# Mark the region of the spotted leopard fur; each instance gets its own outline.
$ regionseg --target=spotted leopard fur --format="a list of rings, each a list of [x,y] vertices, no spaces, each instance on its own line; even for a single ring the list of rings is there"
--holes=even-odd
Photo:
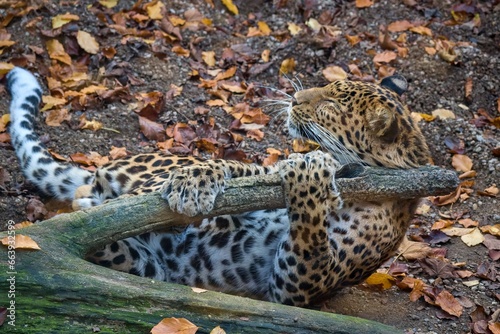
[[[190,216],[210,211],[216,196],[224,190],[225,181],[232,178],[269,173],[280,173],[286,195],[287,209],[261,211],[205,219],[200,226],[189,226],[181,233],[151,233],[115,242],[88,257],[93,262],[122,271],[156,279],[301,306],[315,303],[329,297],[339,287],[359,283],[390,257],[403,238],[417,200],[351,202],[342,200],[335,185],[335,172],[349,161],[392,168],[410,168],[426,164],[430,156],[422,134],[399,97],[406,89],[406,81],[400,76],[387,77],[378,85],[364,82],[336,81],[324,87],[297,91],[288,108],[288,125],[291,135],[317,140],[324,150],[302,155],[291,155],[288,159],[270,167],[221,160],[205,161],[192,157],[176,157],[159,154],[143,154],[112,162],[93,173],[54,161],[34,131],[42,91],[35,78],[27,71],[16,67],[7,76],[7,88],[12,96],[10,130],[12,141],[25,176],[46,195],[72,201],[74,209],[83,209],[122,195],[160,191],[172,209]]]

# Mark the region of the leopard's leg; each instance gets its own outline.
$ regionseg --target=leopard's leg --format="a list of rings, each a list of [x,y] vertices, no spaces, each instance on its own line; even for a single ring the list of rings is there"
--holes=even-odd
[[[277,166],[271,166],[265,167],[253,164],[247,164],[236,161],[218,160],[209,160],[193,166],[182,167],[171,172],[166,179],[161,190],[162,196],[168,203],[171,209],[177,212],[185,214],[192,217],[201,214],[206,214],[212,210],[216,196],[224,191],[227,179],[273,173],[277,171]]]
[[[334,181],[335,172],[339,165],[330,155],[320,152],[313,152],[301,157],[294,157],[281,163],[281,174],[286,197],[289,220],[289,229],[278,246],[274,261],[274,267],[269,283],[268,298],[273,301],[291,305],[308,305],[318,297],[327,293],[329,288],[335,285],[336,275],[331,270],[332,265],[339,261],[338,256],[330,243],[328,231],[328,215],[333,211],[341,209],[343,203]]]

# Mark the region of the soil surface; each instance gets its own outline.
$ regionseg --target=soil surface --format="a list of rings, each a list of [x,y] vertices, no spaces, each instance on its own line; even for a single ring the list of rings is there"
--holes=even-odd
[[[168,96],[156,122],[168,128],[182,121],[195,129],[208,124],[215,126],[220,134],[236,133],[241,137],[215,136],[215,150],[196,149],[194,144],[178,145],[175,150],[204,156],[241,157],[261,164],[268,155],[267,148],[292,151],[292,141],[288,138],[283,115],[262,103],[263,97],[276,88],[293,94],[293,86],[278,73],[284,60],[293,58],[295,63],[288,76],[305,88],[328,84],[322,71],[329,66],[339,66],[352,79],[377,80],[394,71],[405,76],[410,85],[405,97],[408,106],[415,113],[431,114],[435,109],[448,109],[456,117],[420,122],[436,165],[452,170],[453,143],[463,144],[462,154],[471,158],[476,173],[469,197],[445,206],[430,205],[429,211],[415,217],[408,235],[415,240],[425,240],[434,222],[440,219],[471,219],[481,226],[500,224],[500,200],[498,196],[481,196],[478,192],[494,185],[500,186],[500,121],[493,122],[500,114],[500,1],[469,2],[420,0],[412,1],[381,0],[366,8],[357,8],[355,1],[263,1],[234,1],[240,15],[234,15],[218,0],[213,8],[208,1],[165,0],[164,16],[189,20],[175,28],[162,25],[160,19],[151,20],[142,4],[121,0],[116,7],[106,9],[95,1],[38,2],[34,9],[21,13],[26,7],[0,9],[0,20],[5,27],[0,35],[11,34],[12,46],[2,48],[0,61],[23,66],[36,73],[47,96],[47,79],[58,60],[50,59],[46,42],[52,39],[59,40],[76,63],[86,67],[92,82],[128,86],[128,93],[107,98],[92,96],[78,109],[74,101],[68,106],[70,119],[57,126],[48,126],[41,120],[37,131],[52,150],[65,157],[75,153],[108,155],[112,147],[125,147],[130,154],[158,150],[156,141],[141,132],[135,109],[137,102],[133,94],[157,91],[168,95],[174,85],[183,88],[180,95]],[[432,245],[446,250],[445,258],[459,269],[472,271],[472,278],[451,277],[443,278],[423,270],[417,261],[408,261],[406,275],[420,279],[431,286],[449,291],[464,307],[460,317],[451,316],[420,298],[417,302],[410,302],[409,293],[395,286],[382,291],[362,285],[342,290],[336,297],[322,306],[323,310],[370,319],[394,326],[408,333],[470,333],[474,322],[476,333],[490,333],[477,326],[477,319],[471,313],[482,306],[491,325],[491,316],[499,309],[500,271],[483,244],[469,247],[458,237],[451,237],[449,241]],[[8,219],[17,222],[46,218],[47,214],[35,214],[26,205],[37,205],[37,192],[23,177],[10,142],[4,139],[0,144],[0,227],[5,228]],[[213,79],[215,69],[226,70],[233,66],[238,67],[235,76],[227,80],[257,87],[253,92],[227,94],[227,105],[233,106],[242,101],[253,107],[261,106],[271,120],[262,130],[263,138],[248,135],[222,107],[206,105],[209,100],[221,99],[221,95],[200,86],[200,78]],[[387,32],[393,47],[380,42],[379,37],[392,22],[410,21],[413,27],[427,27],[432,35],[409,29]],[[99,51],[95,54],[83,51],[74,38],[77,30],[85,30],[99,42]],[[78,15],[80,19],[53,30],[51,18],[67,12]],[[87,120],[100,121],[106,129],[96,131],[80,129],[80,118],[84,114]],[[128,12],[125,26],[137,32],[126,33],[115,27],[120,21],[113,13]],[[9,97],[1,84],[0,111],[7,114]],[[393,51],[396,59],[374,63],[375,55]],[[137,31],[161,31],[172,36],[158,39],[158,35],[140,36]],[[189,10],[195,9],[212,23],[199,23]],[[209,66],[204,59],[207,51],[214,51],[216,63]],[[490,266],[489,276],[478,274],[479,266]],[[116,54],[108,58],[102,54],[106,48],[115,48]],[[61,96],[64,87],[52,89],[52,96]],[[479,283],[468,287],[462,283],[477,279]],[[359,36],[359,43],[351,42],[346,36]],[[173,46],[182,47],[188,55],[174,51]],[[267,62],[261,55],[264,50],[271,52]],[[256,29],[257,36],[247,37],[250,28]],[[270,33],[260,26],[259,21],[267,23]],[[73,89],[77,91],[85,86],[77,84]]]

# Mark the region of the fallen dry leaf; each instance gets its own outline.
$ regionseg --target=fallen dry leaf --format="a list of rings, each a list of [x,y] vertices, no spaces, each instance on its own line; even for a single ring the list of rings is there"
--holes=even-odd
[[[288,25],[288,30],[289,30],[291,35],[294,36],[298,34],[302,29],[301,27],[296,24],[292,22],[289,22]]]
[[[203,293],[208,291],[208,290],[195,287],[191,287],[192,291],[196,293]]]
[[[477,245],[481,243],[485,240],[484,236],[478,228],[474,228],[472,232],[461,236],[461,240],[468,246],[471,247]]]
[[[442,290],[436,297],[435,303],[439,306],[446,312],[457,317],[460,317],[463,311],[463,307],[462,306],[455,298],[451,293],[446,290]]]
[[[0,62],[0,75],[4,75],[14,68],[14,65],[9,63],[4,62]]]
[[[460,219],[459,218],[458,223],[462,225],[466,228],[473,227],[477,227],[479,224],[480,223],[469,218],[464,218],[466,219]]]
[[[215,66],[216,62],[215,57],[215,52],[213,51],[203,51],[202,54],[202,58],[205,63],[209,66]]]
[[[72,21],[76,21],[79,20],[79,16],[74,14],[66,13],[67,14],[62,14],[54,16],[52,19],[52,28],[55,29],[59,28],[68,23]]]
[[[112,146],[112,148],[109,153],[110,156],[112,160],[116,160],[127,156],[128,154],[128,153],[125,147],[118,147]]]
[[[445,228],[441,229],[442,232],[449,236],[462,236],[470,233],[473,232],[474,228],[470,228],[452,227],[447,227],[449,228]]]
[[[390,288],[394,285],[395,285],[395,280],[390,274],[376,272],[371,275],[365,280],[365,283],[372,286],[376,286],[382,289],[382,290],[386,290]]]
[[[432,248],[426,243],[407,240],[406,236],[401,243],[398,248],[398,254],[403,257],[407,260],[416,260],[421,259],[426,257],[432,253]]]
[[[465,155],[459,154],[455,154],[452,158],[452,165],[457,171],[466,172],[470,171],[472,169],[473,163],[471,159]]]
[[[438,117],[441,119],[455,119],[455,115],[452,111],[445,109],[437,109],[431,112],[434,117]]]
[[[283,61],[280,66],[280,75],[285,75],[293,72],[295,68],[296,65],[295,60],[294,58],[288,58],[284,60]]]
[[[165,6],[164,5],[161,1],[157,1],[146,5],[145,8],[148,14],[149,18],[153,19],[154,20],[161,20],[163,17],[162,10]]]
[[[198,329],[198,327],[189,321],[183,318],[164,318],[155,326],[151,330],[151,334],[194,334]]]
[[[226,334],[226,332],[219,326],[215,327],[210,333],[211,334]],[[498,333],[493,333],[496,334]]]
[[[27,236],[20,234],[16,234],[13,241],[11,237],[6,237],[0,240],[3,245],[6,246],[10,246],[14,248],[15,249],[28,249],[41,250],[41,249],[35,241],[28,236]]]
[[[395,52],[391,51],[385,51],[381,53],[377,53],[373,59],[374,62],[377,63],[388,63],[396,59],[397,58],[397,54]]]
[[[93,54],[97,54],[99,51],[99,45],[98,43],[93,36],[86,32],[81,30],[80,29],[77,33],[77,41],[80,47],[88,53]]]
[[[450,220],[448,220],[440,219],[433,224],[431,228],[433,230],[441,229],[449,227],[454,224],[454,222]]]
[[[237,6],[235,5],[234,4],[232,0],[222,0],[222,2],[231,13],[235,15],[238,15],[239,13]]]
[[[372,6],[374,2],[372,1],[374,0],[356,0],[356,2],[355,3],[357,8],[366,8]]]
[[[103,6],[107,8],[112,8],[116,6],[118,2],[118,0],[99,0],[98,2]]]
[[[483,233],[487,233],[500,237],[500,224],[497,224],[493,225],[489,225],[481,226],[480,229]]]
[[[329,66],[325,68],[322,72],[326,79],[331,82],[339,80],[344,80],[346,79],[348,75],[347,74],[341,67],[337,66]]]
[[[66,52],[63,46],[59,41],[55,39],[52,39],[46,42],[46,44],[47,50],[50,58],[53,59],[58,60],[68,65],[71,65],[72,61],[71,62],[71,57]]]

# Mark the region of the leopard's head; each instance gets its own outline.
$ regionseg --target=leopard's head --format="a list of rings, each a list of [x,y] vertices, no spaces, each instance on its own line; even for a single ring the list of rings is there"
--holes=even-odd
[[[410,168],[424,165],[430,161],[430,155],[423,136],[416,122],[411,118],[409,110],[401,100],[399,96],[407,90],[407,81],[401,76],[395,75],[383,79],[379,85],[371,83],[350,81],[336,81],[324,87],[307,89],[296,92],[288,111],[288,125],[291,135],[308,138],[317,142],[326,150],[331,152],[340,163],[358,162],[362,161],[366,164],[374,166],[382,166],[392,168]]]

